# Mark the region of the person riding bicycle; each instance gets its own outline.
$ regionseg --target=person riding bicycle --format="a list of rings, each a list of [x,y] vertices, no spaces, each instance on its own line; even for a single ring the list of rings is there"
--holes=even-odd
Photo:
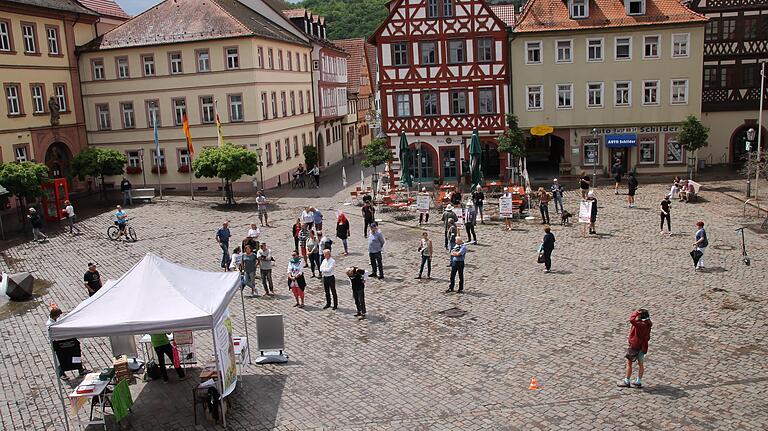
[[[297,168],[293,175],[294,181],[297,186],[305,187],[305,179],[304,179],[306,171],[303,165],[303,164],[300,163]]]
[[[114,215],[115,219],[115,224],[118,228],[119,232],[118,236],[116,239],[120,240],[120,237],[125,236],[127,240],[126,226],[128,219],[127,213],[126,213],[119,204],[116,208],[116,211]]]

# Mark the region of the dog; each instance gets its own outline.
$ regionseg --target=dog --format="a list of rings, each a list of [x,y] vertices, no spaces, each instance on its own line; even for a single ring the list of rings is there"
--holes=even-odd
[[[570,219],[572,216],[572,214],[566,210],[563,210],[561,214],[561,226],[571,225],[570,224]]]

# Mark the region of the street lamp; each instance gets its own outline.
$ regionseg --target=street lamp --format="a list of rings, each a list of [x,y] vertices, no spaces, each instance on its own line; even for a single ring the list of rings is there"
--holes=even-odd
[[[260,179],[260,190],[262,191],[264,190],[263,175],[262,150],[259,144],[257,147],[257,165],[259,173]]]
[[[595,155],[593,163],[593,170],[591,187],[594,188],[596,187],[596,166],[598,162],[599,158],[600,151],[596,136],[598,131],[597,128],[592,128],[591,132],[592,136],[592,141],[595,146]]]
[[[421,149],[421,142],[417,141],[415,145],[416,145],[417,168],[417,173],[418,189],[417,189],[420,193],[421,189],[421,174],[422,176],[421,167],[421,156],[422,158]]]
[[[146,176],[144,164],[144,150],[142,147],[139,151],[143,180],[143,185],[146,189]]]
[[[756,132],[754,128],[749,128],[746,133],[746,138],[745,149],[747,153],[747,178],[746,193],[746,197],[751,197],[751,168],[750,164],[751,160],[751,146],[754,141]]]

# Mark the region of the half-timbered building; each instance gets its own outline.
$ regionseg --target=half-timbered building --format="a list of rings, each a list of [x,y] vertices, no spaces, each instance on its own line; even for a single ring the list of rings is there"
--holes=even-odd
[[[462,160],[468,160],[468,148],[473,129],[477,129],[482,142],[484,174],[488,178],[504,175],[504,158],[496,150],[496,138],[505,130],[505,113],[509,111],[507,24],[495,14],[484,0],[394,0],[389,3],[390,14],[368,40],[378,46],[378,53],[382,130],[387,136],[396,160],[392,169],[396,177],[399,170],[398,150],[401,131],[406,133],[411,150],[410,171],[420,183],[436,180],[456,181],[469,173],[462,169]]]

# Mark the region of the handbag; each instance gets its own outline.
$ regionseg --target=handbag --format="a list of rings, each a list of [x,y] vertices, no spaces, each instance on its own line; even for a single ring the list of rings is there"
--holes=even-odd
[[[540,252],[537,259],[537,263],[541,264],[544,263],[545,263],[545,259],[544,254],[543,252]]]

